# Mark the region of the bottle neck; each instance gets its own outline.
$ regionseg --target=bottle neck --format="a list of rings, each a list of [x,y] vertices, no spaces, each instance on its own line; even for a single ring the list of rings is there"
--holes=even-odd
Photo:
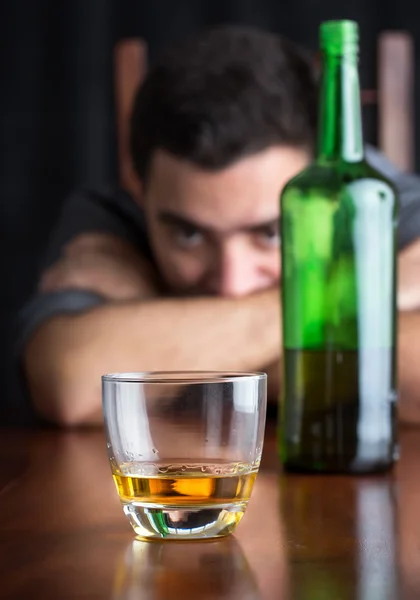
[[[357,59],[357,53],[351,53],[340,56],[324,53],[320,94],[319,117],[319,127],[317,153],[318,160],[323,162],[342,161],[352,163],[361,161],[364,155],[361,116],[360,92]]]

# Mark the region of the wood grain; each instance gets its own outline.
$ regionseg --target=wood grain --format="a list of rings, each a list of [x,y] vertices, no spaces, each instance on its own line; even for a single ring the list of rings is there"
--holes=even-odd
[[[220,541],[180,543],[175,542],[147,543],[136,540],[122,512],[110,474],[103,434],[99,431],[60,432],[56,430],[0,432],[0,465],[8,474],[0,491],[0,540],[1,598],[55,598],[141,599],[166,600],[182,598],[207,599],[274,600],[334,600],[415,599],[420,597],[420,479],[417,472],[420,459],[420,430],[408,429],[401,432],[401,460],[394,472],[386,476],[366,477],[282,475],[277,457],[274,426],[268,425],[263,464],[246,514],[235,535]]]

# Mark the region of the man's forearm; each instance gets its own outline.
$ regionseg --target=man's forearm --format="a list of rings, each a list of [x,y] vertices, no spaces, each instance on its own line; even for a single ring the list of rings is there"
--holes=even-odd
[[[110,304],[77,316],[61,316],[52,319],[41,327],[28,344],[25,355],[25,363],[31,393],[38,411],[48,418],[62,423],[75,424],[91,422],[100,409],[100,376],[106,372],[125,371],[186,370],[258,370],[278,359],[280,348],[279,299],[275,290],[251,297],[235,300],[218,298],[210,299],[165,299],[139,303]]]
[[[399,388],[399,418],[402,423],[420,424],[420,311],[413,311],[411,312],[399,312],[399,319],[398,354]]]

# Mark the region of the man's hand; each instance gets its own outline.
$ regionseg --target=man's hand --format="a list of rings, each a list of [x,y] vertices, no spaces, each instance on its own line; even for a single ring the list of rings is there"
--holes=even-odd
[[[398,336],[398,375],[400,395],[399,404],[399,418],[401,423],[420,424],[420,402],[419,397],[420,381],[418,363],[418,358],[420,354],[420,241],[419,239],[399,254],[398,261],[398,298],[397,302],[399,311]]]
[[[420,309],[420,240],[418,240],[400,253],[398,259],[398,307],[399,311],[408,311]]]
[[[99,294],[112,301],[123,301],[152,298],[158,295],[159,287],[157,278],[150,264],[144,259],[139,254],[131,244],[110,234],[89,233],[79,235],[68,243],[65,247],[61,258],[43,273],[39,286],[39,292],[50,292],[68,289],[77,289],[91,291]]]

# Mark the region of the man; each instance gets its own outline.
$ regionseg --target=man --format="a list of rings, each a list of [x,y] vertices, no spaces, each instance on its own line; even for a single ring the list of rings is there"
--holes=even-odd
[[[278,282],[280,274],[278,221],[280,192],[285,183],[312,160],[316,120],[316,85],[310,61],[298,48],[277,36],[242,27],[220,27],[182,42],[168,49],[150,72],[137,97],[132,122],[132,154],[140,191],[135,199],[124,193],[77,193],[66,204],[50,244],[47,265],[40,280],[38,294],[22,312],[23,366],[32,400],[41,417],[63,425],[101,422],[100,377],[105,372],[196,369],[265,370],[269,373],[269,396],[276,399],[279,383],[280,339]],[[420,398],[415,398],[420,382],[417,359],[420,355],[420,186],[417,177],[401,175],[371,148],[368,159],[392,178],[401,192],[399,309],[400,313],[399,356],[402,419],[420,422]]]

